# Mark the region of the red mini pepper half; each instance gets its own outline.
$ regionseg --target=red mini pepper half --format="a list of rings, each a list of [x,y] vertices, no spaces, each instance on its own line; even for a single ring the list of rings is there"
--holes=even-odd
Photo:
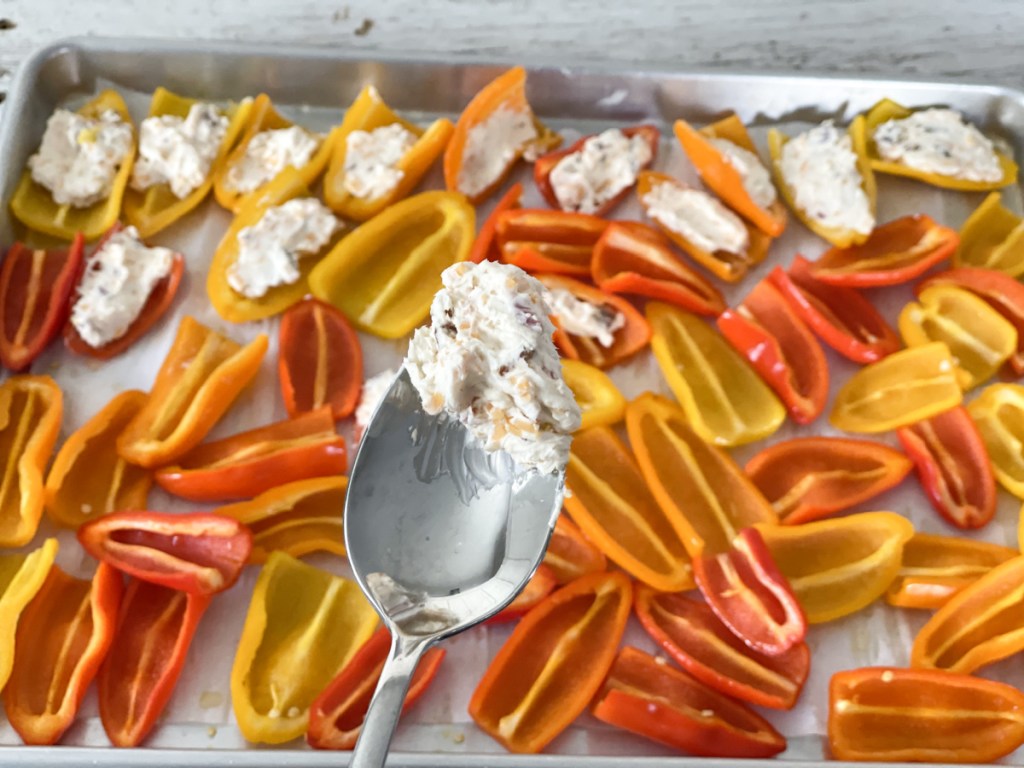
[[[776,287],[768,281],[760,281],[737,308],[726,309],[718,318],[717,325],[722,334],[748,361],[785,404],[793,420],[800,424],[807,424],[815,420],[824,410],[829,390],[829,372],[824,352],[812,333]]]
[[[638,584],[635,592],[634,609],[644,629],[672,659],[698,680],[721,693],[755,704],[776,709],[791,709],[797,701],[810,669],[810,651],[806,643],[798,643],[782,655],[770,656],[755,652],[733,634],[706,604],[677,593],[660,593],[645,585]]]
[[[695,313],[708,316],[718,316],[726,307],[722,293],[700,274],[689,268],[674,250],[670,240],[658,230],[641,222],[617,221],[609,225],[594,247],[591,268],[593,281],[603,290],[612,293],[634,294],[669,302]]]
[[[78,538],[84,549],[94,557],[142,580],[192,594],[209,595],[228,589],[235,583],[249,555],[252,545],[252,534],[246,526],[231,518],[208,513],[174,514],[151,512],[119,512],[85,523],[78,531]]]
[[[776,564],[761,534],[754,528],[746,528],[737,535],[730,551],[714,555],[702,555],[694,559],[694,576],[699,589],[717,616],[742,640],[752,649],[768,655],[781,655],[805,639],[807,628],[807,619],[789,583]]]
[[[866,297],[855,289],[821,282],[812,276],[810,262],[797,255],[787,272],[777,266],[767,278],[786,298],[794,309],[823,342],[848,359],[860,363],[875,362],[901,348],[901,339]]]
[[[306,739],[309,745],[317,749],[349,750],[354,749],[391,646],[391,636],[387,628],[382,626],[366,642],[311,704]],[[412,677],[403,704],[403,713],[416,702],[431,684],[445,655],[444,648],[430,648],[422,657]]]
[[[498,201],[481,228],[474,241],[467,260],[475,263],[479,263],[485,260],[499,261],[503,258],[500,246],[497,240],[497,220],[504,211],[518,209],[523,192],[523,185],[516,181]]]
[[[997,500],[997,492],[994,474],[986,446],[976,425],[966,409],[960,405],[931,418],[897,430],[897,435],[905,451],[915,464],[920,482],[933,506],[948,522],[962,529],[976,529],[985,526],[995,515]]]
[[[694,755],[755,758],[769,757],[785,750],[786,741],[766,720],[742,704],[704,685],[684,672],[671,668],[652,656],[632,647],[621,649],[593,709],[593,714],[601,720]]]
[[[16,372],[24,370],[45,348],[60,331],[70,311],[69,300],[81,274],[85,239],[78,233],[68,249],[32,249],[18,242],[7,250],[0,273],[0,360],[4,367]]]
[[[959,237],[956,231],[938,224],[926,215],[919,214],[900,218],[875,228],[866,241],[858,245],[831,248],[811,265],[811,274],[817,279],[828,284],[858,287],[872,287],[896,285],[910,281],[937,264],[950,258],[959,244]]]
[[[593,248],[608,225],[608,221],[592,215],[542,209],[508,208],[495,215],[495,234],[502,260],[532,273],[539,272],[586,277],[590,275]]]
[[[183,668],[187,652],[200,620],[212,598],[207,595],[193,595],[133,578],[128,585],[120,610],[114,640],[98,676],[98,693],[101,722],[111,742],[118,747],[135,747],[146,738],[170,698]]]

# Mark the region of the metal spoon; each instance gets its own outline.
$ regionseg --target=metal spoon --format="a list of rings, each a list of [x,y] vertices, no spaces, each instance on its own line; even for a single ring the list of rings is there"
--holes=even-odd
[[[380,404],[362,438],[349,480],[344,523],[346,548],[356,579],[392,633],[392,646],[353,755],[352,768],[383,767],[412,674],[423,653],[436,642],[467,629],[497,613],[520,592],[541,561],[562,503],[565,475],[520,471],[505,452],[486,453],[459,422],[443,416],[430,416],[422,410],[419,397],[403,367]]]

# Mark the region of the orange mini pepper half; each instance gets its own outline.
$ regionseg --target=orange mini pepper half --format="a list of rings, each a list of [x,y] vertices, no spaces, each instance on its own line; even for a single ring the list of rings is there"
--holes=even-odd
[[[895,487],[905,478],[913,466],[910,460],[897,450],[883,444],[865,440],[833,437],[806,437],[787,440],[768,447],[749,460],[745,468],[747,475],[770,502],[783,524],[795,525],[813,521],[847,509]]]
[[[563,376],[582,412],[580,430],[596,426],[609,426],[621,420],[624,414],[626,402],[625,398],[607,374],[593,366],[577,360],[563,359],[561,363]]]
[[[669,667],[656,658],[628,645],[621,650],[593,707],[593,714],[600,720],[693,755],[753,758],[766,758],[786,749],[786,740],[770,723],[741,703],[705,685],[684,672]]]
[[[478,726],[512,752],[537,753],[566,728],[585,708],[600,688],[611,666],[630,613],[632,590],[629,578],[623,572],[603,572],[583,576],[552,594],[522,619],[490,664],[470,700],[469,713]]]
[[[607,567],[607,559],[601,550],[590,542],[564,512],[559,516],[552,534],[543,562],[553,573],[559,585],[564,585],[586,574],[604,571]]]
[[[1024,694],[1010,685],[968,676],[937,671],[890,668],[865,668],[835,673],[831,679],[829,691],[828,738],[832,756],[840,760],[892,762],[983,763],[993,761],[1014,751],[1024,742]]]
[[[140,411],[130,420],[117,440],[117,452],[129,462],[148,468],[162,466],[181,456],[200,443],[256,374],[268,346],[267,336],[261,334],[244,347],[199,323],[190,316],[182,318],[175,340],[159,370],[148,398]]]
[[[489,624],[496,624],[518,620],[543,601],[559,584],[554,572],[548,565],[541,563],[519,594],[504,608],[485,622]]]
[[[12,671],[15,653],[16,629],[22,612],[42,587],[52,566],[58,550],[58,542],[55,537],[44,540],[41,546],[28,553],[0,554],[0,691],[4,688]]]
[[[102,562],[91,581],[73,578],[56,566],[51,568],[42,587],[24,611],[18,624],[15,663],[3,696],[6,717],[24,742],[31,745],[53,745],[73,723],[80,705],[112,642],[123,589],[121,573]]]
[[[473,243],[468,260],[474,263],[479,263],[485,260],[500,261],[502,257],[501,247],[497,240],[497,222],[500,216],[506,211],[520,209],[520,203],[523,193],[523,187],[521,183],[517,182],[512,184],[503,196],[497,202],[482,226]]]
[[[502,261],[519,267],[531,273],[547,273],[586,277],[590,276],[595,245],[609,225],[608,221],[597,216],[588,214],[544,209],[507,208],[495,216],[495,239]]]
[[[1018,556],[1020,552],[1012,548],[970,539],[921,533],[916,533],[904,546],[899,572],[886,593],[886,602],[897,607],[935,610],[946,604],[949,599],[995,567]]]
[[[117,512],[85,524],[78,531],[78,540],[86,551],[97,559],[141,580],[197,595],[211,595],[228,589],[235,583],[248,558],[252,544],[252,535],[246,526],[231,518],[207,513],[176,514],[147,512]]]
[[[960,244],[953,258],[955,267],[980,267],[1002,272],[1014,278],[1024,275],[1024,218],[1002,205],[1000,192],[992,192],[968,218],[960,231]]]
[[[622,221],[609,224],[594,247],[591,269],[591,276],[598,287],[607,292],[639,295],[672,303],[697,314],[716,317],[726,306],[721,292],[701,275],[687,266],[672,249],[670,242],[660,231],[643,223]]]

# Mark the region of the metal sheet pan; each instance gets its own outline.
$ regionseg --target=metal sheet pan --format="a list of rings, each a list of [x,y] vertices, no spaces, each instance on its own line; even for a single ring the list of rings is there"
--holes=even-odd
[[[410,54],[367,60],[341,50],[266,47],[209,42],[164,42],[90,38],[63,41],[36,52],[19,70],[0,123],[0,199],[7,201],[55,106],[77,104],[107,85],[123,92],[136,119],[144,115],[150,92],[158,86],[209,100],[228,100],[265,92],[291,117],[319,130],[335,123],[364,84],[374,83],[393,107],[417,121],[456,115],[478,89],[508,65]],[[898,80],[675,71],[670,64],[626,70],[596,62],[565,67],[530,56],[529,95],[537,114],[572,138],[581,133],[648,120],[661,126],[664,134],[657,167],[695,182],[696,177],[670,135],[671,121],[680,116],[701,124],[735,110],[763,149],[768,125],[791,131],[829,117],[843,123],[884,96],[912,106],[944,104],[961,110],[1024,158],[1024,94],[1004,88]],[[175,697],[145,750],[109,750],[91,697],[61,748],[25,748],[0,716],[0,766],[274,766],[346,764],[347,754],[313,753],[298,743],[275,749],[245,744],[234,723],[225,689],[231,657],[254,578],[250,572],[207,613]],[[483,667],[509,630],[490,627],[456,638],[451,645],[452,660],[427,696],[404,720],[390,764],[398,766],[615,766],[626,760],[651,768],[687,764],[718,768],[737,762],[682,757],[584,716],[542,756],[511,756],[473,727],[465,713],[465,701]],[[102,366],[73,359],[56,345],[36,365],[38,372],[52,372],[68,393],[64,435],[97,410],[115,391],[131,386],[147,388],[171,340],[177,318],[186,312],[241,341],[277,328],[273,321],[236,327],[218,320],[202,292],[209,258],[229,218],[210,201],[190,218],[154,239],[179,248],[188,256],[187,294],[161,328],[123,358]],[[850,619],[814,629],[815,668],[798,711],[767,715],[790,739],[790,748],[774,765],[804,766],[822,762],[824,687],[832,670],[860,663],[905,663],[906,647],[921,621],[880,606]],[[880,220],[920,210],[958,227],[982,195],[941,192],[902,179],[880,178]],[[266,362],[255,392],[248,394],[218,428],[218,435],[283,417],[271,363]],[[795,224],[774,247],[771,257],[739,286],[726,287],[727,300],[737,300],[768,270],[800,250],[813,258],[823,245]],[[910,487],[873,501],[871,507],[905,511],[923,530],[946,531]],[[612,373],[627,396],[651,388],[668,393],[648,354]],[[405,347],[363,336],[368,376],[396,362]],[[985,532],[989,540],[1016,544],[1016,506],[1005,497],[996,524]],[[60,562],[68,571],[86,573],[89,566],[63,531]],[[889,290],[875,296],[891,319],[907,294]],[[994,666],[985,673],[1024,685],[1019,664]],[[4,205],[0,210],[0,244],[19,234]],[[829,355],[836,380],[845,378],[853,366]],[[1007,204],[1020,211],[1022,190],[1015,188],[1004,193]],[[152,508],[185,508],[168,497],[154,495]],[[313,563],[346,573],[338,558],[313,558]],[[625,641],[653,649],[642,633],[632,628]],[[636,203],[628,203],[616,215],[637,217]],[[789,424],[773,440],[794,435]],[[740,461],[757,448],[736,451]],[[526,203],[541,202],[532,188]],[[438,186],[437,172],[423,185]]]

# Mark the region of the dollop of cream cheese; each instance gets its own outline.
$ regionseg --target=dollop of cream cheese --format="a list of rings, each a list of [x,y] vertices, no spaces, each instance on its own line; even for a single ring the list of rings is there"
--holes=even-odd
[[[57,109],[49,118],[39,149],[27,162],[33,181],[49,190],[57,205],[69,205],[76,208],[85,208],[106,199],[110,194],[117,171],[132,152],[133,129],[115,110],[107,110],[97,118],[90,118],[65,109]]]
[[[386,395],[397,374],[396,369],[388,369],[366,380],[363,385],[360,399],[354,414],[356,433],[360,435],[369,423],[377,406]]]
[[[88,257],[72,308],[70,321],[82,339],[93,348],[100,348],[122,337],[138,317],[156,285],[170,274],[173,266],[174,252],[165,247],[147,247],[140,239],[135,227],[126,227],[111,236]]]
[[[375,200],[383,197],[393,191],[405,174],[396,166],[417,141],[417,136],[399,123],[391,123],[368,132],[360,130],[352,131],[346,138],[343,184],[345,190],[356,198],[367,200]]]
[[[308,164],[324,138],[297,126],[287,128],[262,131],[253,136],[240,159],[227,169],[225,181],[229,188],[240,193],[251,192],[268,183],[287,167],[301,168]]]
[[[713,137],[708,140],[722,155],[741,177],[744,189],[753,202],[761,208],[768,208],[777,201],[777,192],[772,182],[770,172],[756,154],[726,139]]]
[[[720,251],[736,254],[744,254],[749,246],[749,232],[740,218],[713,196],[701,190],[681,186],[677,184],[662,182],[654,185],[641,199],[649,217],[698,248],[709,253]]]
[[[339,220],[316,198],[295,198],[268,209],[254,225],[242,229],[237,233],[238,249],[237,257],[227,270],[227,282],[233,290],[249,298],[260,298],[272,287],[296,283],[301,275],[299,263],[302,258],[319,253],[329,241],[339,226]]]
[[[460,421],[487,451],[506,450],[520,467],[547,473],[563,470],[568,460],[572,432],[580,426],[581,411],[562,376],[561,365],[551,337],[554,330],[541,283],[514,266],[486,261],[479,264],[461,262],[442,272],[442,289],[435,295],[431,308],[431,325],[415,330],[404,364],[428,414],[446,413]]]
[[[875,219],[867,196],[863,188],[863,179],[857,164],[858,159],[852,148],[852,140],[846,131],[838,129],[830,119],[786,142],[781,151],[780,170],[785,182],[792,191],[795,205],[808,216],[828,228],[869,234],[875,226]]]
[[[157,184],[168,184],[173,194],[180,199],[184,198],[206,181],[212,164],[227,132],[229,120],[216,106],[206,103],[197,103],[192,105],[186,117],[167,115],[148,117],[140,125],[139,155],[133,168],[132,187],[142,192]]]
[[[506,168],[530,146],[538,136],[532,114],[528,111],[516,110],[507,105],[502,105],[489,114],[486,119],[471,127],[467,133],[457,185],[460,191],[470,197],[480,194],[499,179]]]
[[[623,314],[609,305],[599,305],[578,298],[568,290],[557,288],[546,290],[545,297],[552,314],[564,332],[578,336],[596,339],[602,347],[609,348],[614,342],[614,333],[625,325],[626,319]]]
[[[601,206],[635,183],[640,172],[652,159],[652,152],[646,139],[639,135],[628,137],[620,129],[610,129],[586,140],[578,151],[569,154],[560,159],[551,172],[549,178],[554,194],[562,210],[592,214],[599,210]]]
[[[999,182],[1003,177],[1003,171],[993,143],[972,124],[968,123],[959,111],[942,108],[933,108],[914,112],[908,118],[891,120],[876,126],[873,136],[878,153],[882,159],[924,172],[964,180],[982,182]]]

